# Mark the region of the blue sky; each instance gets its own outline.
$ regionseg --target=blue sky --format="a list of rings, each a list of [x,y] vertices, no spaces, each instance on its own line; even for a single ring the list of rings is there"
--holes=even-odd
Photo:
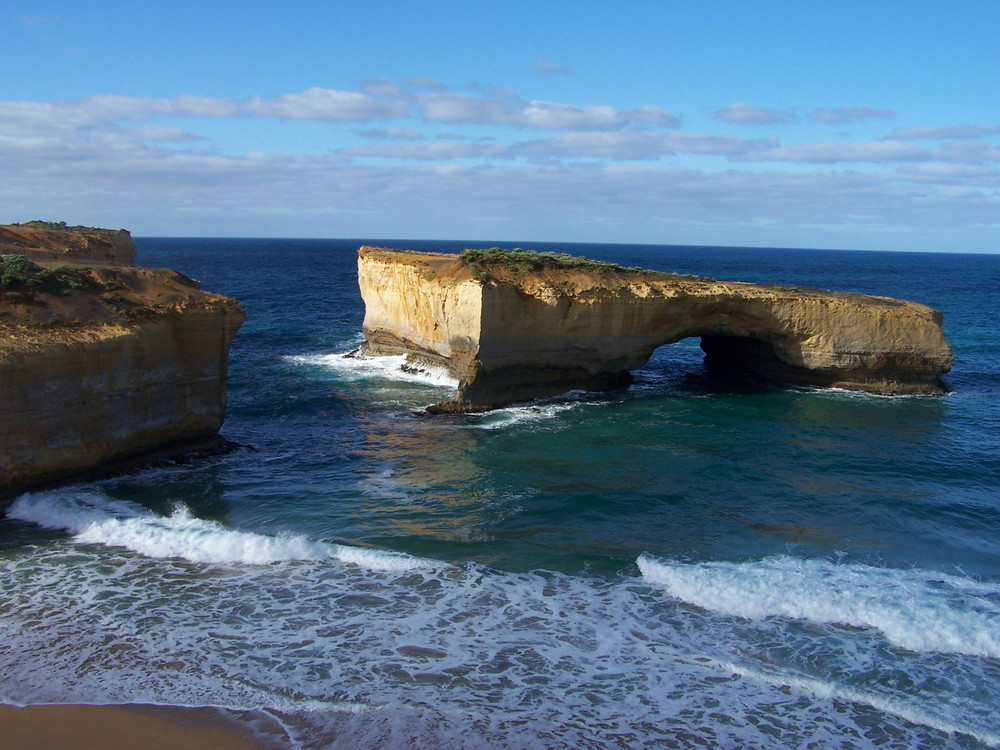
[[[630,2],[328,2],[10,2],[0,12],[0,222],[45,219],[127,228],[136,235],[403,238],[729,245],[986,252],[1000,252],[1000,2]]]

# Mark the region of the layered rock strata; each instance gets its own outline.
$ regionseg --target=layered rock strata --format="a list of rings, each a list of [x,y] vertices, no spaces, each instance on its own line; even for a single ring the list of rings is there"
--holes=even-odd
[[[0,500],[29,488],[134,458],[183,450],[212,441],[223,422],[226,401],[225,386],[229,346],[244,318],[235,300],[202,291],[194,281],[173,271],[124,265],[114,259],[134,257],[134,247],[127,233],[96,230],[89,237],[85,231],[33,230],[33,239],[41,248],[28,247],[22,233],[19,246],[0,245]],[[76,247],[72,255],[58,251],[59,246]],[[0,226],[0,235],[17,229]],[[85,258],[88,245],[97,257]]]
[[[446,368],[460,383],[454,396],[431,411],[480,411],[577,389],[599,390],[628,385],[631,371],[643,366],[657,347],[690,337],[699,337],[709,366],[779,383],[842,388],[891,394],[943,392],[940,376],[949,371],[953,357],[941,329],[942,314],[923,305],[882,297],[773,285],[712,281],[599,264],[538,268],[501,263],[472,265],[456,256],[362,247],[359,252],[359,284],[366,308],[362,355],[407,355],[415,365],[424,362]]]

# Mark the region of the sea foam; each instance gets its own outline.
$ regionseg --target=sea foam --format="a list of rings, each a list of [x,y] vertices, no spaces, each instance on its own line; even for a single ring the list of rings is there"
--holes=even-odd
[[[711,611],[753,620],[780,617],[863,628],[876,628],[893,644],[917,652],[959,653],[975,656],[1000,657],[1000,584],[975,581],[966,577],[925,570],[881,568],[873,566],[779,556],[751,562],[714,562],[691,564],[658,560],[642,554],[636,561],[646,582],[663,588],[672,596]]]
[[[334,354],[292,355],[285,357],[285,361],[295,364],[320,367],[335,371],[342,376],[355,379],[377,378],[386,380],[407,382],[454,388],[458,386],[458,381],[446,369],[427,364],[416,366],[408,365],[406,356],[367,357],[354,354],[332,353]]]
[[[264,709],[281,721],[298,747],[315,747],[319,739],[349,748],[407,745],[426,747],[536,747],[673,746],[678,736],[716,747],[822,746],[827,747],[917,746],[968,748],[968,736],[993,744],[994,672],[970,658],[870,653],[871,659],[888,657],[893,677],[939,687],[925,695],[904,696],[878,674],[845,684],[843,664],[859,655],[836,638],[825,644],[806,638],[788,642],[792,650],[783,665],[748,650],[755,629],[742,620],[731,626],[713,614],[696,615],[631,576],[609,579],[549,572],[509,573],[474,563],[386,575],[359,565],[331,565],[328,558],[287,565],[192,566],[179,558],[152,558],[106,544],[80,544],[67,556],[64,544],[0,560],[6,582],[0,609],[0,640],[17,640],[18,648],[0,649],[0,667],[13,698],[23,702],[64,701],[173,703]],[[149,521],[158,517],[141,507],[95,494],[50,502],[21,498],[14,513],[80,529],[91,528],[88,518]],[[722,712],[718,706],[738,706],[740,711]]]
[[[69,532],[77,543],[122,547],[149,558],[178,558],[198,563],[221,564],[265,565],[286,561],[316,561],[332,559],[376,570],[399,571],[432,566],[437,563],[401,553],[328,543],[293,534],[265,535],[228,528],[215,521],[197,518],[183,505],[178,505],[170,516],[161,516],[130,502],[110,499],[98,493],[75,492],[71,494],[53,492],[21,495],[7,511],[7,517],[33,523],[40,526]]]

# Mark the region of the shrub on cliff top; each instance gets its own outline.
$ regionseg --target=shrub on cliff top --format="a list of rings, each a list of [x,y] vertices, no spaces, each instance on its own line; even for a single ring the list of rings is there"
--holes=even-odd
[[[11,225],[21,227],[33,229],[53,230],[80,234],[94,231],[96,228],[79,225],[69,225],[64,221],[60,221],[56,222],[40,220],[32,220],[21,223],[15,223]]]
[[[22,255],[8,254],[0,256],[0,290],[5,292],[32,293],[44,290],[58,295],[64,290],[79,290],[91,287],[94,283],[85,271],[62,265],[47,269]]]
[[[22,255],[10,254],[8,255],[0,255],[0,291],[11,292],[32,288],[32,283],[42,268]]]
[[[21,224],[14,224],[14,226],[21,226],[38,229],[60,230],[64,230],[68,227],[65,221],[54,222],[39,220],[32,220]]]
[[[592,272],[604,272],[609,271],[659,277],[670,276],[679,279],[706,282],[715,281],[710,277],[691,274],[680,274],[655,271],[635,266],[623,266],[619,264],[563,253],[534,251],[517,248],[510,250],[496,247],[485,249],[467,249],[459,254],[459,258],[469,267],[474,280],[482,281],[490,270],[502,269],[517,274],[526,274],[547,270],[576,270]]]
[[[0,256],[0,273],[5,275],[9,274],[20,275],[28,275],[36,273],[40,271],[41,267],[22,255],[14,254],[9,254]]]
[[[576,270],[595,271],[608,270],[641,273],[651,273],[644,269],[636,267],[626,267],[616,264],[563,253],[533,251],[516,248],[511,250],[495,247],[486,249],[465,249],[459,256],[460,260],[476,269],[501,268],[521,274],[553,269],[560,270]]]

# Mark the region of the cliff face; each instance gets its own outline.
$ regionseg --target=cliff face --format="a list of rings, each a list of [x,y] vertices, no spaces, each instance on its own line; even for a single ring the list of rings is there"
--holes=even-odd
[[[17,255],[0,255],[0,499],[34,486],[113,463],[213,438],[219,429],[225,413],[225,383],[229,345],[244,319],[236,301],[200,290],[196,283],[175,272],[108,263],[103,257],[108,245],[97,241],[98,259],[87,262],[77,254],[73,263],[49,261],[50,246],[34,253],[22,244]]]
[[[415,362],[427,362],[444,367],[458,376],[476,369],[482,326],[482,287],[466,274],[464,278],[454,276],[454,270],[439,260],[428,260],[422,254],[390,253],[363,248],[359,268],[359,283],[366,308],[364,353],[371,356],[409,355]],[[439,269],[450,276],[439,275]]]
[[[694,336],[700,337],[710,366],[744,372],[766,380],[794,384],[827,386],[888,393],[941,392],[940,375],[950,370],[952,355],[941,331],[941,314],[922,305],[885,298],[798,288],[710,281],[610,267],[519,270],[501,265],[475,269],[453,256],[362,248],[359,254],[359,280],[366,305],[364,354],[405,353],[446,365],[461,383],[455,396],[436,409],[462,411],[486,409],[578,388],[599,389],[627,385],[630,371],[641,367],[658,346]]]

